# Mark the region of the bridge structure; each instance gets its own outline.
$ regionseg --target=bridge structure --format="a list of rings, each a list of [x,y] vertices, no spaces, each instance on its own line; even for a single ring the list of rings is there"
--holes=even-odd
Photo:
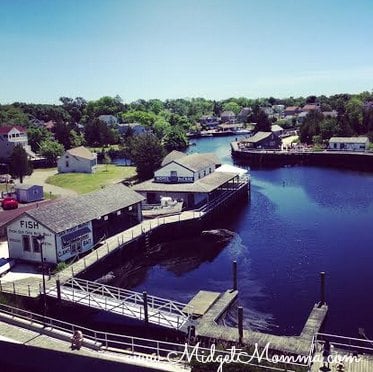
[[[56,285],[48,288],[45,295],[88,307],[102,310],[126,317],[143,321],[147,324],[152,324],[175,330],[186,331],[191,320],[193,311],[192,307],[186,304],[179,302],[154,296],[150,296],[145,292],[141,293],[104,284],[76,278],[72,278],[60,284],[57,280]]]

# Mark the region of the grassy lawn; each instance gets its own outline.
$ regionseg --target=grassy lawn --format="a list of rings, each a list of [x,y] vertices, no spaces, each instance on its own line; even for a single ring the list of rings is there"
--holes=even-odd
[[[112,184],[135,176],[136,174],[135,167],[124,167],[112,165],[108,165],[106,172],[106,166],[102,166],[98,166],[96,173],[91,174],[79,173],[56,174],[50,177],[46,180],[47,183],[64,188],[73,190],[81,194],[87,193],[98,189],[105,185]]]

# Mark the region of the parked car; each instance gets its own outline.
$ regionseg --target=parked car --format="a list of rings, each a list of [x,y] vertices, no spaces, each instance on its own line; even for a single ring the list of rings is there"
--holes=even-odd
[[[18,208],[18,201],[13,197],[6,196],[1,202],[1,205],[4,210],[7,210],[14,209]]]

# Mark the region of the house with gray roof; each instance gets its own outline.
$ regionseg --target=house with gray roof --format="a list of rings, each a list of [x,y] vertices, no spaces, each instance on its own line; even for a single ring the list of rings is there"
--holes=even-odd
[[[97,154],[92,152],[83,146],[79,146],[68,150],[57,160],[58,173],[95,173],[97,166]]]
[[[28,210],[11,222],[7,227],[8,244],[10,257],[30,261],[40,262],[40,248],[36,238],[40,233],[46,238],[42,248],[46,262],[53,263],[64,261],[91,249],[100,241],[141,222],[142,218],[141,211],[141,204],[144,199],[140,194],[122,184],[116,184],[104,188],[98,191],[72,198],[67,198],[51,204]]]
[[[282,141],[281,140],[275,133],[271,132],[264,132],[258,131],[254,136],[247,138],[246,138],[239,142],[240,149],[241,148],[266,149],[280,149]]]
[[[134,185],[133,189],[143,195],[146,199],[146,204],[159,204],[162,197],[170,197],[176,200],[183,200],[184,208],[189,209],[197,208],[211,201],[220,195],[225,191],[234,189],[234,184],[239,181],[239,173],[235,172],[216,172],[214,170],[221,164],[215,154],[211,153],[200,154],[196,153],[187,155],[177,152],[171,152],[165,159],[161,168],[155,172],[153,179]]]
[[[368,150],[369,148],[369,138],[367,137],[362,136],[360,137],[334,137],[330,138],[328,148],[328,150],[343,151],[363,152]]]

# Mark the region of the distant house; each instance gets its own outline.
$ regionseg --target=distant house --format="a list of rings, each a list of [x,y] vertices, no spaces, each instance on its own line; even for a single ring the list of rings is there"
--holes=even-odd
[[[285,105],[279,104],[277,105],[273,105],[272,107],[275,113],[280,113],[280,114],[284,112],[285,108]]]
[[[39,201],[44,199],[43,186],[38,185],[20,184],[15,186],[15,191],[17,198],[18,202],[27,202],[25,203]]]
[[[274,111],[272,107],[261,107],[261,110],[268,116],[272,116],[274,113]]]
[[[320,104],[318,103],[314,103],[312,104],[305,104],[307,105],[303,106],[302,111],[310,112],[311,111],[319,111],[320,109]]]
[[[144,125],[143,125],[139,123],[130,123],[126,124],[118,124],[118,129],[121,135],[134,135],[134,136],[142,134],[146,132],[147,130]]]
[[[94,173],[96,169],[97,165],[97,154],[93,153],[86,148],[82,146],[67,150],[60,158],[57,163],[59,173],[75,173],[73,172],[82,173]]]
[[[44,123],[43,125],[47,130],[52,132],[54,130],[56,123],[52,120],[49,121]]]
[[[203,115],[199,120],[200,124],[205,127],[209,128],[213,128],[217,126],[219,123],[218,118],[214,116],[208,115]]]
[[[369,141],[368,137],[334,137],[330,138],[329,143],[328,150],[345,151],[352,151],[363,152],[369,149]]]
[[[8,160],[15,146],[20,145],[22,146],[30,157],[35,157],[36,155],[31,151],[31,147],[28,144],[28,140],[27,133],[26,129],[20,126],[5,126],[0,128],[0,159]]]
[[[322,112],[323,116],[326,118],[337,118],[338,116],[338,112],[335,110],[331,110],[333,111],[326,111]]]
[[[116,116],[112,115],[101,115],[97,118],[101,121],[108,125],[114,125],[118,124],[118,118]]]
[[[271,126],[271,132],[278,136],[282,135],[284,131],[284,129],[280,126],[276,124],[272,125]]]
[[[296,118],[297,125],[298,124],[302,124],[305,120],[309,113],[308,111],[303,111],[301,112],[300,112]]]
[[[296,115],[301,111],[299,107],[297,106],[289,106],[288,108],[287,106],[283,113],[285,117],[288,116],[294,116]]]
[[[246,123],[250,114],[251,114],[252,110],[250,107],[243,107],[240,112],[237,116],[237,121],[240,123]]]
[[[240,147],[252,148],[257,149],[279,149],[281,146],[282,141],[281,140],[277,135],[271,132],[263,132],[259,131],[253,136],[245,139],[239,142]]]
[[[221,115],[221,122],[224,123],[235,123],[235,119],[236,117],[233,111],[224,111]]]

